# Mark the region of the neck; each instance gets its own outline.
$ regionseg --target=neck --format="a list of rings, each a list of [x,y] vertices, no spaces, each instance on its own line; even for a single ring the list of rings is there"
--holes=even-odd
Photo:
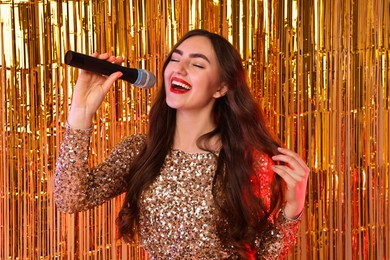
[[[194,113],[187,112],[177,111],[176,118],[176,125],[174,141],[173,148],[181,150],[185,152],[194,152],[192,153],[200,152],[204,151],[198,147],[196,143],[199,137],[211,131],[216,127],[211,116],[211,113],[207,114],[207,116],[201,114],[199,111]],[[212,149],[216,150],[219,148],[217,144],[217,140],[211,140],[210,144]]]

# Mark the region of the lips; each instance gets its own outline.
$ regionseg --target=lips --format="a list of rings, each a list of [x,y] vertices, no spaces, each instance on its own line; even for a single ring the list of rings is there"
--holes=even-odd
[[[171,92],[179,94],[182,94],[188,92],[192,88],[190,84],[183,80],[179,78],[173,77],[171,80],[171,86],[170,88]]]

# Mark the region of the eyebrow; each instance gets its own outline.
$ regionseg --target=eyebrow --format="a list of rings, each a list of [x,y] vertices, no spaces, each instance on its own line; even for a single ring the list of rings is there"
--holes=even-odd
[[[210,63],[210,61],[204,54],[198,53],[191,53],[189,56],[192,58],[201,58],[205,60],[209,63]],[[174,49],[172,53],[176,53],[180,55],[183,55],[183,51],[182,51],[178,49]]]

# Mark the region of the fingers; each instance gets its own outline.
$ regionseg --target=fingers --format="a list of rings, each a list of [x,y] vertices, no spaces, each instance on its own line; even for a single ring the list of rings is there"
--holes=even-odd
[[[296,161],[302,168],[306,168],[307,167],[306,164],[300,156],[296,153],[288,149],[279,147],[278,150],[280,153],[285,155],[286,156],[281,155],[278,157],[277,158],[284,162],[289,163],[292,161]]]
[[[284,162],[284,165],[273,165],[272,167],[273,171],[277,174],[283,179],[286,184],[287,188],[285,192],[285,206],[284,211],[287,217],[292,217],[294,218],[299,215],[302,211],[304,206],[306,190],[307,182],[310,171],[306,164],[300,156],[296,153],[288,149],[282,148],[278,148],[279,154],[272,157],[274,161]]]
[[[300,156],[296,153],[288,149],[282,148],[278,148],[278,151],[282,153],[281,154],[273,156],[272,158],[274,161],[278,161],[286,163],[286,165],[293,169],[293,170],[297,170],[304,173],[308,173],[309,169],[306,164]]]
[[[95,52],[89,56],[112,63],[119,65],[120,65],[123,63],[124,59],[123,57],[119,56],[118,57],[110,55],[109,53],[104,53],[100,54],[96,52]],[[101,75],[87,70],[81,69],[80,70],[82,75],[80,80],[88,82],[93,83],[90,77],[96,77],[97,76],[101,79],[99,80],[103,80],[108,77],[107,76]]]
[[[112,74],[104,81],[103,85],[102,83],[102,88],[105,94],[104,95],[108,92],[110,88],[114,83],[116,80],[120,78],[123,74],[122,72],[116,72]]]
[[[105,53],[99,54],[95,52],[91,56],[96,58],[117,64],[121,64],[124,60],[124,58],[120,56],[116,57],[117,56],[113,56],[108,53]]]
[[[284,165],[274,165],[272,168],[275,172],[283,178],[287,184],[293,186],[297,183],[306,182],[309,174],[309,169],[306,164],[300,156],[296,153],[290,150],[283,148],[277,148],[281,154],[273,156],[272,159],[276,161],[284,162]]]
[[[282,177],[287,184],[291,184],[303,181],[304,180],[304,176],[299,174],[294,173],[294,171],[290,168],[287,166],[277,165],[273,165],[272,168],[273,171]]]

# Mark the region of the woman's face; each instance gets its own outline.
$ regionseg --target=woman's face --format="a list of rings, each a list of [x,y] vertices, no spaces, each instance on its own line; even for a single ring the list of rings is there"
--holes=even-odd
[[[178,110],[187,111],[197,111],[207,108],[211,110],[216,98],[223,96],[227,89],[220,80],[220,69],[214,49],[209,39],[202,36],[192,36],[180,44],[173,52],[171,58],[166,67],[164,74],[166,97],[166,101],[169,106]]]

